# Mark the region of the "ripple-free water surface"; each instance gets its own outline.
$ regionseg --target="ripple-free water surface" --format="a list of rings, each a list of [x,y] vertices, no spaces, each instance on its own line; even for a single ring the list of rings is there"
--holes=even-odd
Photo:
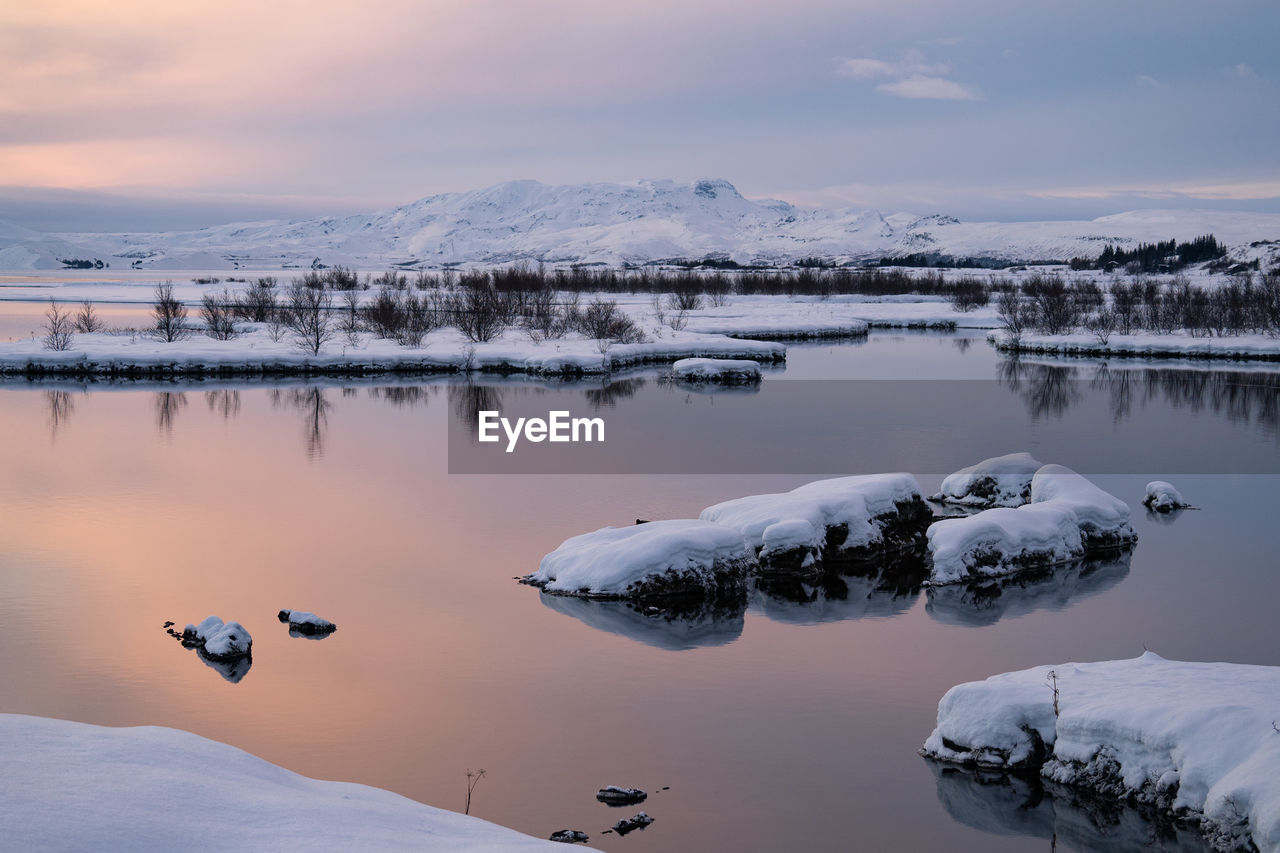
[[[1280,479],[1240,470],[1241,446],[1267,471],[1277,463],[1275,390],[1238,395],[1190,370],[1186,381],[1142,379],[1141,407],[1100,389],[1102,432],[1130,458],[1122,473],[1094,473],[1093,480],[1130,503],[1140,539],[1130,558],[1010,588],[996,601],[887,589],[852,577],[830,589],[758,593],[748,609],[682,622],[644,616],[617,605],[547,598],[514,581],[569,535],[641,518],[686,517],[723,498],[793,487],[812,475],[449,475],[446,451],[449,422],[467,411],[445,382],[87,386],[62,383],[0,387],[0,710],[106,724],[174,726],[238,746],[308,776],[370,783],[441,807],[462,809],[468,768],[489,771],[473,793],[473,814],[543,837],[563,827],[583,829],[605,850],[1021,850],[1036,846],[1112,850],[1149,841],[1150,827],[1131,814],[1106,827],[1068,800],[943,772],[917,756],[943,693],[955,683],[1038,664],[1137,656],[1145,646],[1171,658],[1278,664],[1275,498]],[[979,378],[1003,383],[1019,418],[1041,426],[1036,456],[1052,462],[1079,449],[1061,425],[1088,407],[1035,372],[1014,382],[981,336],[874,333],[866,343],[794,346],[788,369],[765,378]],[[255,636],[253,666],[234,683],[163,633],[163,621],[195,622],[210,614],[242,622]],[[1155,519],[1138,504],[1146,481],[1169,472],[1142,467],[1190,431],[1202,437],[1194,470],[1212,472],[1220,455],[1229,474],[1182,475],[1174,483],[1202,510]],[[642,420],[671,396],[652,374],[620,395],[590,384],[557,388],[612,418]],[[340,625],[323,641],[292,638],[275,617],[280,608],[312,610]],[[919,480],[930,491],[947,470],[977,461],[970,448],[933,445]],[[607,784],[642,787],[651,795],[638,809],[608,809],[593,798]],[[600,831],[642,807],[657,821],[622,839]],[[732,399],[745,418],[739,442],[772,398],[766,392]],[[806,434],[838,454],[851,440],[840,422]],[[960,408],[951,414],[960,430],[986,430],[987,413]],[[1082,388],[1100,380],[1093,362],[1076,362]],[[1130,428],[1140,413],[1168,430]],[[690,406],[715,406],[716,395],[698,395]],[[1187,837],[1157,842],[1178,850]]]

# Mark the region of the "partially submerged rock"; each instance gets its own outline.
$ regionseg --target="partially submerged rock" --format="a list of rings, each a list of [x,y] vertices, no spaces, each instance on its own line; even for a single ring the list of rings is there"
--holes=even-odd
[[[614,824],[612,828],[618,835],[623,836],[631,832],[639,829],[643,829],[655,821],[654,819],[642,811],[630,818],[621,820]]]
[[[1031,498],[1031,483],[1034,475],[1043,465],[1026,452],[1019,452],[986,459],[948,475],[943,481],[939,492],[931,499],[938,502],[978,507],[1016,507],[1029,502]]]
[[[996,507],[966,517],[939,521],[930,526],[927,536],[932,566],[929,584],[943,584],[980,580],[1079,560],[1093,550],[1129,547],[1137,538],[1131,527],[1129,505],[1094,485],[1084,477],[1060,465],[1044,465],[1031,480],[1031,503],[1016,508]]]
[[[757,553],[765,569],[773,571],[814,570],[820,562],[863,562],[921,547],[932,515],[912,474],[894,473],[835,478],[808,483],[785,493],[756,495],[730,500],[704,509],[699,518],[736,528]]]
[[[217,616],[210,616],[197,625],[187,624],[181,638],[184,645],[199,649],[204,656],[213,661],[232,661],[249,656],[251,652],[252,638],[248,631],[238,622],[225,623]]]
[[[628,788],[616,786],[606,786],[598,791],[596,796],[597,800],[611,806],[624,806],[637,804],[647,799],[647,792],[637,788]]]
[[[676,361],[672,366],[672,375],[678,380],[697,383],[740,384],[758,384],[761,380],[761,370],[758,362],[750,360],[710,358],[687,358]]]
[[[289,624],[290,634],[313,635],[329,635],[338,628],[335,623],[324,619],[311,612],[283,609],[278,612],[278,621]]]
[[[1143,504],[1154,511],[1166,513],[1189,507],[1178,490],[1166,481],[1153,481],[1147,484]]]
[[[563,829],[552,833],[549,839],[554,842],[568,843],[572,844],[577,843],[585,843],[589,841],[589,837],[587,833],[576,830]]]
[[[743,594],[747,579],[759,567],[754,553],[744,542],[741,533],[730,526],[688,519],[659,521],[621,528],[608,527],[570,538],[542,559],[538,571],[523,578],[522,582],[542,588],[545,592],[589,598],[642,600],[678,596],[711,597],[723,594]]]
[[[1136,659],[1036,667],[954,687],[939,701],[937,726],[920,751],[927,757],[968,767],[1036,773],[1048,780],[1113,800],[1137,803],[1174,819],[1196,824],[1214,849],[1280,851],[1280,737],[1274,726],[1275,709],[1280,706],[1280,667],[1169,661],[1149,652]]]

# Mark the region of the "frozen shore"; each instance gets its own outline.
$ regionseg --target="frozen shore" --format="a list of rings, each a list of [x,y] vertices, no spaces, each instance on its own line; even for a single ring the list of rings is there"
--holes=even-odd
[[[1280,701],[1280,667],[1170,661],[1148,652],[1133,660],[1060,664],[1007,673],[953,687],[939,702],[937,726],[920,751],[929,758],[984,770],[1034,772],[1049,780],[1111,799],[1135,804],[1197,826],[1214,849],[1280,851],[1280,735],[1272,724]]]
[[[1221,337],[1198,337],[1181,332],[1165,335],[1142,333],[1110,336],[1104,345],[1096,335],[1079,333],[1057,335],[1023,334],[1016,342],[1003,332],[992,332],[988,338],[998,350],[1017,353],[1150,358],[1254,360],[1280,361],[1280,337],[1263,334],[1249,334]]]
[[[351,783],[315,780],[289,771],[233,747],[178,730],[158,727],[112,728],[38,717],[4,714],[0,716],[0,764],[6,769],[0,784],[0,845],[7,849],[52,850],[119,849],[151,851],[193,851],[214,849],[291,850],[312,849],[450,851],[556,851],[564,848],[485,821],[419,803],[386,790]]]

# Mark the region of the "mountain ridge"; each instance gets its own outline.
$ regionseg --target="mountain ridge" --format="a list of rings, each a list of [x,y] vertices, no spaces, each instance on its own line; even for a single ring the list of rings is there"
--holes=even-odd
[[[476,190],[437,194],[373,213],[231,223],[188,231],[103,234],[38,232],[0,220],[0,269],[58,268],[67,257],[98,257],[117,266],[156,269],[292,268],[339,264],[368,268],[391,266],[494,265],[524,262],[621,266],[668,262],[714,260],[776,267],[814,258],[837,265],[919,254],[1000,262],[1035,262],[1098,254],[1106,244],[1128,246],[1172,238],[1186,240],[1213,232],[1238,260],[1275,259],[1280,247],[1280,214],[1179,210],[1138,210],[1086,220],[1027,222],[964,222],[940,212],[924,216],[863,209],[802,207],[776,199],[747,199],[725,178],[683,183],[664,178],[628,182],[551,185],[532,180],[509,181]]]

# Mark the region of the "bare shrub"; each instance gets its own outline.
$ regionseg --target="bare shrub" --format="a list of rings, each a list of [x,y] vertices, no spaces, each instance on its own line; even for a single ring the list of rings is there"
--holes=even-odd
[[[332,295],[326,290],[309,287],[302,283],[297,282],[289,289],[285,324],[293,335],[296,347],[317,356],[325,343],[335,335],[331,314],[333,303]]]
[[[1085,325],[1094,335],[1101,346],[1107,346],[1111,336],[1117,328],[1117,316],[1113,310],[1108,308],[1099,308],[1096,312],[1088,316]]]
[[[950,296],[950,301],[954,310],[962,312],[968,312],[980,307],[986,306],[990,300],[990,291],[986,283],[975,277],[967,276],[957,280],[951,285]]]
[[[98,316],[92,301],[84,300],[74,318],[74,330],[83,333],[91,333],[104,330],[105,325]]]
[[[578,324],[578,330],[585,335],[594,339],[605,342],[628,343],[636,343],[644,341],[644,335],[634,321],[619,309],[616,302],[611,300],[593,299],[581,312]]]
[[[471,279],[469,274],[464,280],[463,288],[449,296],[445,309],[451,317],[453,324],[470,340],[476,342],[487,342],[501,335],[508,324],[511,312],[510,305],[505,295],[489,287],[483,276]]]
[[[237,333],[233,321],[234,304],[228,292],[224,290],[221,294],[206,293],[202,297],[200,315],[206,326],[206,333],[209,337],[219,340],[229,340],[235,337]]]
[[[409,292],[401,301],[403,320],[399,332],[393,337],[399,345],[410,347],[420,347],[425,336],[442,325],[443,309],[443,298],[437,293],[419,295]]]
[[[405,290],[409,284],[408,276],[404,273],[396,270],[389,270],[371,280],[373,285],[400,291]]]
[[[174,342],[188,337],[191,333],[191,329],[187,322],[188,310],[184,304],[174,296],[172,283],[167,281],[156,285],[152,307],[153,323],[152,333],[155,338],[163,342]]]
[[[1072,331],[1079,321],[1079,314],[1073,301],[1069,289],[1059,276],[1032,276],[1024,286],[1024,291],[1031,300],[1035,310],[1035,325],[1038,331],[1052,335],[1062,334]]]
[[[245,321],[259,323],[268,322],[275,311],[277,303],[277,298],[275,290],[275,279],[260,278],[255,286],[246,288],[238,294],[234,301],[233,309],[236,316]],[[270,285],[262,282],[270,280]]]
[[[42,340],[42,344],[45,349],[56,351],[65,351],[69,349],[73,340],[74,324],[71,314],[50,298],[49,307],[46,311],[44,324],[45,334]]]
[[[1033,309],[1024,303],[1017,289],[1009,289],[1001,292],[997,301],[997,314],[1002,328],[1011,343],[1016,346],[1021,340],[1023,334],[1030,324]]]

